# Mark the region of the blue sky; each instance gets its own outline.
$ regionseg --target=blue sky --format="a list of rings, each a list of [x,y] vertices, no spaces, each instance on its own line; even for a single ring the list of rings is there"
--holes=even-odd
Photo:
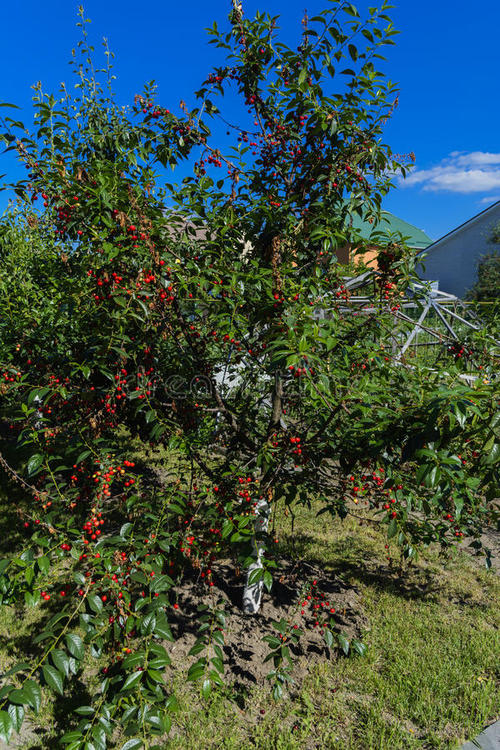
[[[400,32],[396,46],[387,48],[387,61],[383,67],[389,78],[400,84],[399,105],[387,127],[384,140],[398,153],[416,152],[416,168],[410,178],[387,197],[384,207],[427,232],[435,240],[500,198],[500,97],[499,93],[500,47],[498,40],[500,9],[499,0],[487,0],[473,5],[463,0],[397,0],[390,14]],[[93,20],[88,31],[99,55],[102,37],[106,37],[115,56],[117,101],[129,105],[147,80],[157,80],[161,104],[174,110],[181,98],[188,101],[218,58],[204,30],[216,19],[221,27],[226,19],[230,0],[175,2],[168,0],[86,0],[85,15]],[[0,31],[0,100],[20,105],[19,119],[30,122],[31,86],[40,79],[46,91],[57,92],[61,80],[71,83],[70,55],[79,38],[76,27],[78,3],[67,0],[27,1],[3,4]],[[243,0],[247,17],[258,9],[280,16],[280,25],[288,43],[299,37],[304,7],[311,17],[327,5],[327,0]],[[0,162],[0,173],[17,176],[11,159],[4,156]],[[360,11],[377,1],[361,0],[356,4]]]

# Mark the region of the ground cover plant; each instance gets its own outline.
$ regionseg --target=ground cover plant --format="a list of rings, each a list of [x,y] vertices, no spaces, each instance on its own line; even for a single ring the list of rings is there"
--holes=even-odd
[[[231,628],[220,593],[235,583],[250,630],[258,621],[263,589],[276,591],[295,575],[289,599],[316,603],[314,626],[328,649],[366,654],[360,632],[345,633],[336,608],[303,566],[291,571],[281,557],[276,514],[292,519],[314,504],[318,527],[357,513],[357,505],[374,514],[406,562],[414,560],[419,546],[436,543],[446,548],[467,537],[489,566],[492,552],[482,532],[498,520],[499,417],[495,373],[498,352],[483,334],[473,334],[461,348],[450,348],[446,375],[423,365],[397,367],[385,347],[403,291],[412,279],[412,266],[401,237],[380,237],[376,301],[368,314],[344,314],[350,298],[334,251],[352,237],[348,217],[356,211],[376,217],[393,173],[407,169],[380,138],[395,104],[396,90],[377,69],[381,51],[395,36],[385,5],[362,19],[353,5],[340,1],[304,23],[300,42],[294,50],[279,40],[277,20],[262,14],[247,20],[235,4],[224,32],[214,25],[209,34],[225,59],[196,92],[194,107],[181,102],[177,114],[156,102],[153,83],[125,110],[112,99],[110,68],[95,73],[82,10],[82,40],[73,60],[77,93],[64,86],[58,99],[36,87],[34,132],[5,116],[3,140],[27,166],[28,177],[14,186],[19,200],[0,226],[1,369],[1,467],[9,501],[18,519],[0,562],[2,605],[33,608],[33,655],[8,669],[0,693],[0,733],[7,739],[22,726],[26,711],[39,711],[43,690],[76,697],[83,668],[93,659],[95,682],[72,712],[61,740],[69,748],[154,748],[171,731],[177,689],[164,678],[183,630],[177,627],[180,611],[189,607],[190,632],[194,630],[187,680],[199,684],[204,700],[224,689],[225,631]],[[281,616],[264,639],[269,685],[274,700],[287,695],[304,629],[290,616]],[[158,480],[150,462],[132,454],[135,442],[165,447],[162,474]],[[242,100],[240,122],[229,124],[222,111],[224,92]],[[167,183],[168,168],[191,159],[192,173],[178,185]],[[482,376],[471,384],[460,377],[468,360]],[[227,129],[224,152],[215,137],[222,119]],[[333,310],[327,320],[316,320],[325,299]],[[183,585],[192,584],[189,603]]]

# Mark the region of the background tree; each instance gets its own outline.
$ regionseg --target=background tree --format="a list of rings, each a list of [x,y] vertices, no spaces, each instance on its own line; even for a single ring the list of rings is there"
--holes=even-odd
[[[500,252],[496,251],[481,257],[478,263],[478,280],[465,296],[470,300],[479,303],[488,303],[478,305],[478,314],[491,325],[498,327],[498,318],[500,307]],[[500,224],[492,231],[491,241],[496,244],[500,244]]]
[[[478,265],[478,281],[471,290],[468,297],[478,301],[495,301],[500,299],[500,253],[493,253],[482,257]]]

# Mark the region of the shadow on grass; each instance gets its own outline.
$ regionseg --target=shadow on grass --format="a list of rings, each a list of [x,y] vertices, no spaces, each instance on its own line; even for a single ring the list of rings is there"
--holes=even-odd
[[[75,726],[77,722],[77,717],[70,723],[69,718],[77,707],[84,705],[91,705],[93,699],[87,687],[81,679],[82,671],[75,675],[71,674],[64,682],[65,694],[61,696],[49,691],[52,698],[49,721],[41,720],[39,724],[34,716],[22,728],[20,737],[25,743],[29,742],[29,750],[47,750],[56,746],[57,742],[55,738],[60,737]],[[15,633],[15,622],[23,618],[25,611],[23,607],[16,607],[13,627],[10,635],[2,639],[2,647],[9,655],[13,662],[24,661],[34,664],[38,662],[46,650],[46,642],[33,643],[34,632],[22,633]],[[56,604],[46,608],[37,621],[31,625],[30,630],[36,626],[36,633],[41,633],[46,627],[51,617],[58,612]],[[41,680],[44,686],[41,672],[33,677],[36,681]],[[22,670],[16,674],[21,678],[27,674]],[[52,663],[47,658],[47,664]],[[88,669],[84,664],[83,669]]]
[[[75,675],[70,676],[71,684],[71,691],[61,696],[57,695],[52,705],[52,712],[50,726],[39,726],[32,729],[33,733],[38,736],[32,740],[28,750],[51,750],[56,747],[60,747],[59,739],[66,733],[76,728],[79,718],[73,713],[79,706],[92,704],[92,697],[84,683]],[[75,716],[73,720],[69,720],[71,716]]]
[[[441,586],[435,574],[429,570],[412,568],[408,564],[401,570],[399,563],[387,564],[380,563],[380,552],[369,549],[359,541],[351,537],[329,543],[309,533],[299,532],[294,535],[293,543],[287,545],[296,559],[306,560],[310,564],[320,566],[324,571],[351,582],[356,581],[377,590],[390,592],[411,600],[437,601]]]
[[[1,476],[1,467],[0,469],[0,558],[12,556],[17,550],[22,549],[23,544],[31,534],[25,534],[21,517],[17,510],[26,506],[26,495],[17,485],[12,482],[7,481],[5,475]]]

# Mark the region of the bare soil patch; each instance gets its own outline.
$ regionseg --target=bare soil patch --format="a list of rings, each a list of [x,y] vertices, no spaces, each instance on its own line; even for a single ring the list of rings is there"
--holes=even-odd
[[[263,663],[270,649],[262,637],[278,633],[272,623],[284,619],[298,625],[303,632],[298,645],[289,645],[294,658],[293,676],[296,683],[300,685],[312,663],[331,657],[336,648],[329,649],[324,640],[321,623],[328,618],[324,615],[317,620],[310,607],[311,602],[303,598],[304,581],[316,581],[315,591],[323,595],[329,606],[321,608],[335,621],[334,630],[345,634],[348,639],[359,638],[366,623],[361,611],[360,595],[356,587],[344,583],[332,574],[304,562],[295,564],[283,561],[275,575],[271,593],[264,593],[261,611],[256,615],[245,615],[241,607],[244,576],[237,577],[232,566],[225,562],[214,569],[214,601],[220,600],[227,615],[227,627],[224,633],[225,679],[228,684],[238,688],[264,684],[265,677],[272,668],[272,661]],[[188,654],[196,639],[196,615],[201,593],[206,594],[206,586],[195,580],[187,580],[180,586],[179,609],[169,616],[176,642],[169,647],[173,671],[186,670],[196,658]],[[308,601],[309,606],[301,607],[301,601]],[[314,621],[319,621],[321,626],[315,626]],[[333,607],[336,613],[329,613]],[[303,608],[306,615],[300,615]]]

